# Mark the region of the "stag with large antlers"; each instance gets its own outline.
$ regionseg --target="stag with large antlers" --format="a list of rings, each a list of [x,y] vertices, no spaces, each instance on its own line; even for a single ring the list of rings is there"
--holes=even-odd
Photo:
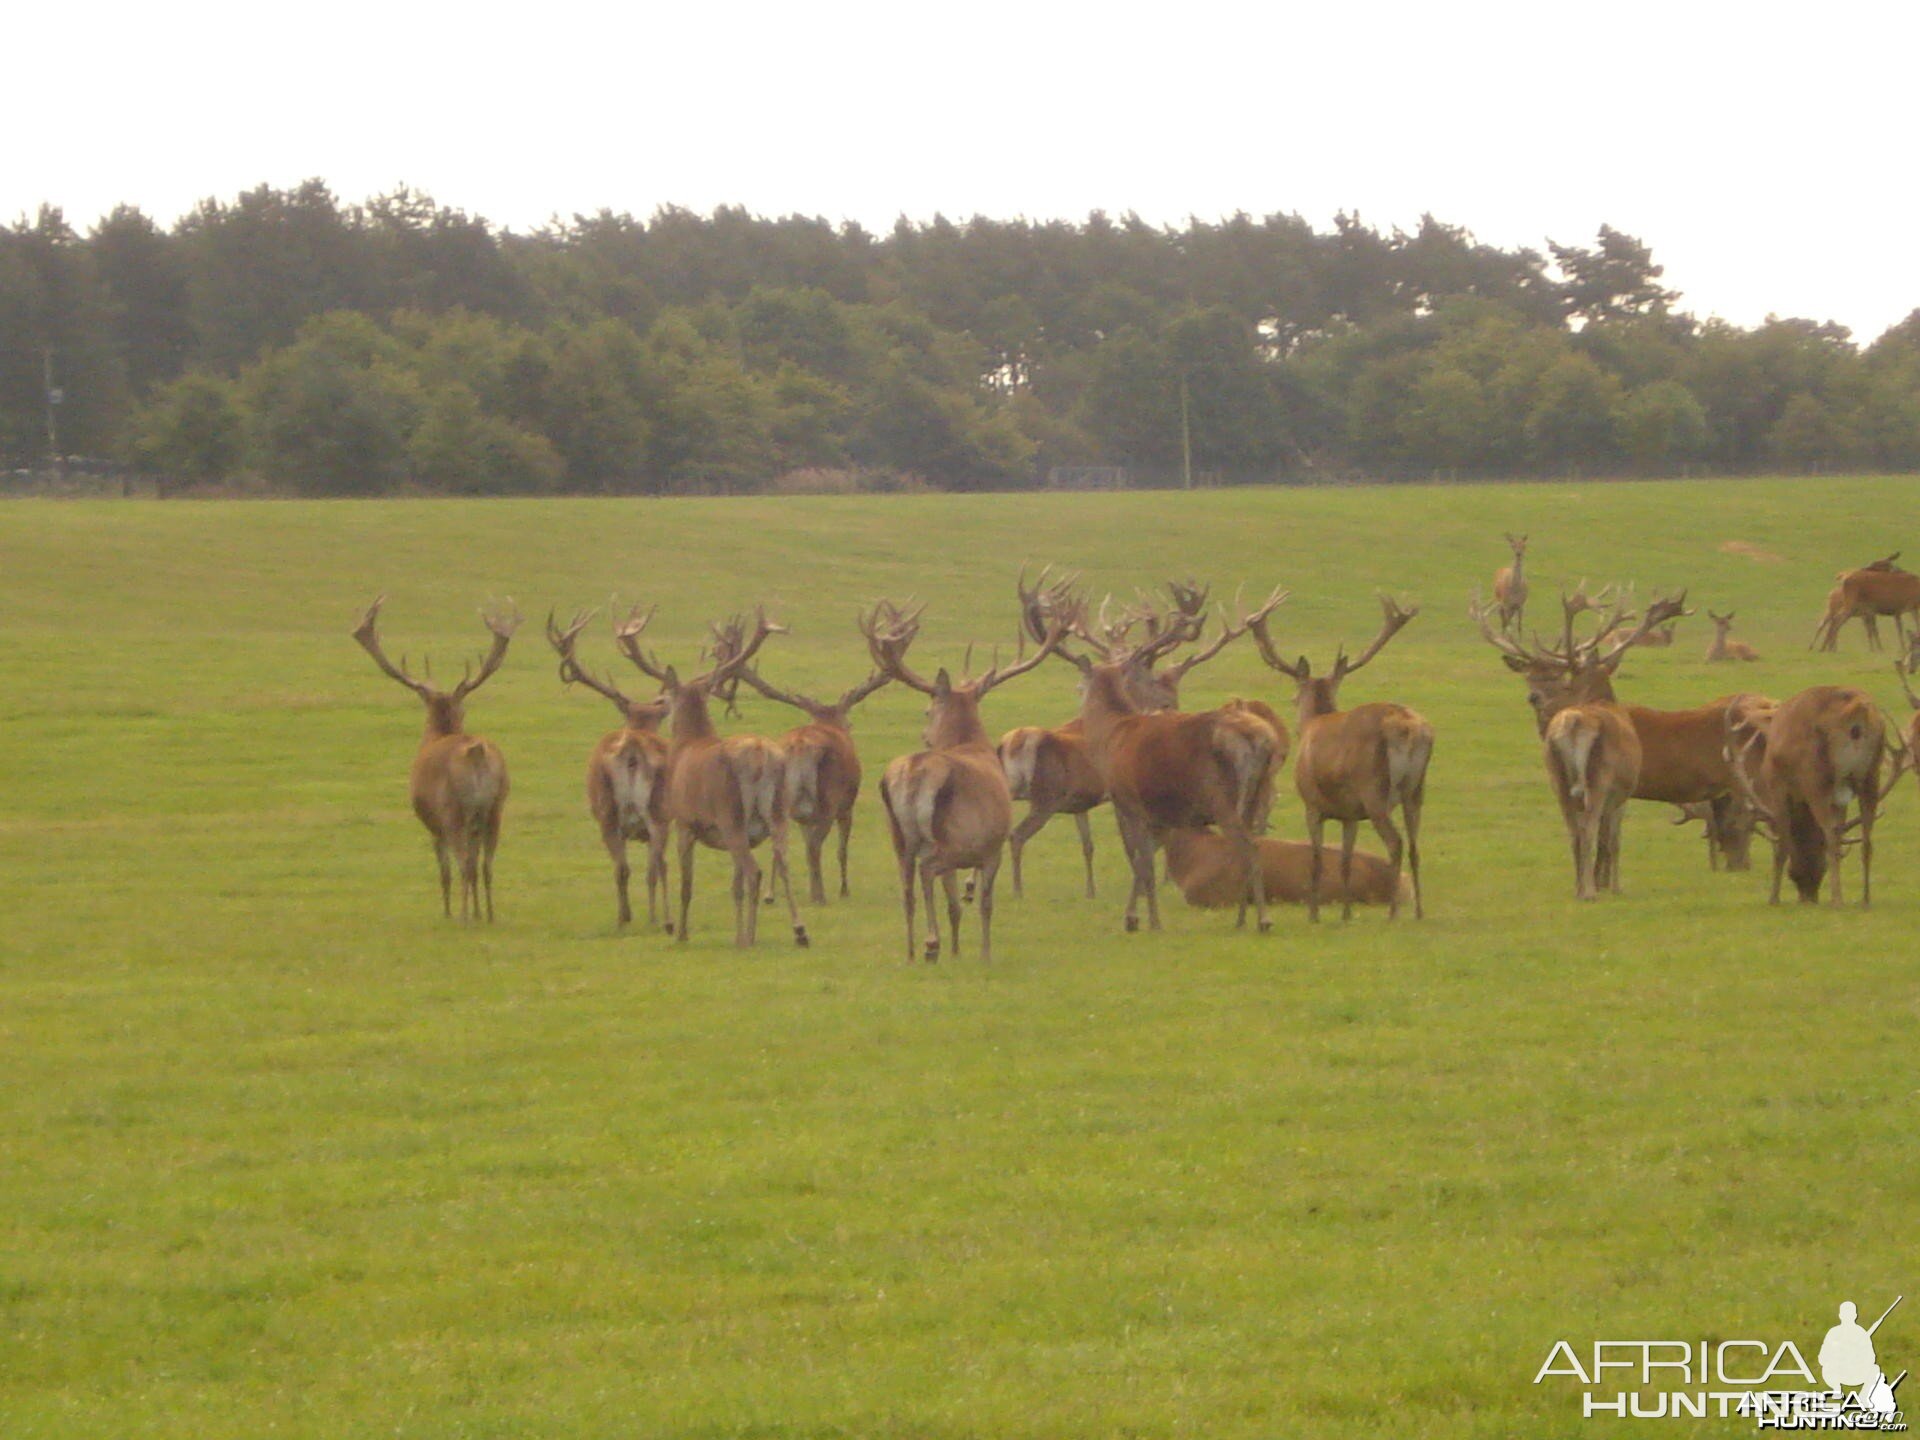
[[[559,676],[565,685],[581,684],[610,701],[622,716],[622,726],[602,736],[589,756],[586,784],[588,804],[614,867],[619,925],[630,924],[628,842],[644,842],[648,847],[646,878],[648,924],[658,924],[657,903],[667,897],[666,847],[669,828],[665,802],[668,743],[658,730],[668,711],[665,700],[636,701],[580,664],[575,653],[578,637],[595,612],[582,611],[563,632],[550,612],[546,628],[547,639],[560,658]]]
[[[1107,801],[1107,787],[1086,744],[1083,722],[1077,716],[1060,727],[1023,726],[1007,731],[997,746],[1014,800],[1027,802],[1029,808],[1008,839],[1015,896],[1023,894],[1023,848],[1054,815],[1068,814],[1075,820],[1084,856],[1086,896],[1095,897],[1094,848],[1088,812]],[[1180,683],[1191,670],[1213,658],[1234,637],[1231,628],[1177,661],[1161,664],[1180,645],[1198,642],[1205,626],[1208,591],[1191,583],[1168,582],[1165,608],[1147,598],[1115,616],[1107,605],[1080,629],[1088,645],[1103,662],[1120,664],[1131,698],[1143,712],[1177,709]],[[1037,642],[1043,640],[1049,623],[1043,600],[1047,572],[1030,588],[1023,572],[1018,586],[1025,632]],[[1287,744],[1286,727],[1268,712],[1281,737],[1274,769],[1284,760]]]
[[[756,736],[720,737],[712,720],[708,698],[724,691],[770,636],[782,630],[758,611],[749,635],[745,618],[737,616],[722,629],[717,659],[705,673],[682,681],[676,670],[642,648],[638,640],[654,613],[636,609],[615,634],[623,651],[638,668],[662,686],[670,718],[666,781],[666,812],[675,832],[679,876],[678,941],[687,941],[695,846],[727,851],[732,860],[736,945],[755,943],[762,871],[753,851],[763,842],[770,843],[774,876],[786,873],[785,759],[777,742]],[[784,887],[795,941],[803,947],[810,943],[789,883]]]
[[[483,620],[493,639],[477,673],[470,667],[450,692],[410,675],[403,660],[397,667],[384,654],[377,635],[377,620],[386,596],[376,597],[352,634],[384,674],[415,693],[427,709],[424,735],[410,771],[410,791],[414,811],[432,838],[440,873],[444,913],[451,918],[451,877],[456,861],[461,872],[462,920],[479,919],[483,892],[485,920],[493,922],[492,866],[509,786],[506,764],[497,744],[464,731],[464,701],[499,669],[521,617],[510,608],[483,612]]]
[[[1528,536],[1524,534],[1517,536],[1507,532],[1505,538],[1513,553],[1513,563],[1496,571],[1493,582],[1493,591],[1502,630],[1511,630],[1521,622],[1529,590],[1524,573],[1524,560]]]
[[[1575,627],[1578,616],[1604,607],[1582,589],[1563,597],[1564,634],[1559,650],[1539,644],[1531,651],[1511,637],[1492,632],[1484,605],[1471,608],[1485,638],[1501,650],[1511,668],[1527,676],[1547,769],[1572,842],[1578,898],[1594,899],[1601,889],[1620,889],[1620,835],[1625,803],[1636,795],[1680,804],[1713,797],[1695,793],[1703,782],[1697,774],[1679,793],[1649,794],[1642,782],[1648,751],[1639,721],[1614,696],[1612,680],[1624,655],[1648,632],[1685,614],[1684,597],[1658,599],[1636,618],[1618,598],[1589,639],[1578,638]],[[1703,761],[1669,745],[1670,759]],[[1724,727],[1724,699],[1708,724]],[[1718,783],[1731,786],[1730,775]]]
[[[1057,648],[1072,620],[1073,606],[1060,586],[1050,603],[1050,627],[1035,653],[956,682],[943,666],[930,681],[907,664],[906,653],[918,635],[921,609],[904,610],[883,600],[859,621],[875,666],[889,677],[929,697],[924,750],[892,760],[883,771],[880,790],[900,871],[909,960],[914,956],[916,875],[928,911],[924,958],[938,960],[941,931],[934,903],[934,881],[940,880],[945,892],[952,946],[958,955],[960,914],[958,872],[977,869],[982,961],[990,961],[994,884],[1012,822],[1012,800],[1004,772],[981,720],[980,701],[996,687],[1037,667]]]
[[[1631,798],[1681,806],[1683,817],[1704,816],[1711,866],[1747,870],[1754,815],[1735,782],[1724,744],[1728,703],[1735,697],[1724,695],[1693,709],[1669,711],[1628,704],[1621,706],[1639,744],[1641,759]],[[1499,650],[1506,665],[1525,679],[1538,733],[1544,738],[1551,718],[1568,705],[1615,699],[1612,679],[1641,626],[1623,618],[1603,619],[1601,632],[1584,644],[1588,660],[1578,665],[1570,655],[1571,640],[1557,649],[1536,639],[1531,645],[1495,626],[1492,608],[1478,600],[1468,608],[1485,640]],[[1603,609],[1605,599],[1578,590],[1562,602],[1573,607],[1572,615]],[[1648,613],[1665,612],[1669,623],[1680,617],[1661,604]],[[1616,617],[1628,613],[1620,605]]]
[[[1418,839],[1426,773],[1433,746],[1433,727],[1413,709],[1391,702],[1374,702],[1343,711],[1338,706],[1338,691],[1344,679],[1370,662],[1417,613],[1382,594],[1383,625],[1379,633],[1357,659],[1349,661],[1342,647],[1327,675],[1315,677],[1305,655],[1290,663],[1276,651],[1263,616],[1252,626],[1256,645],[1267,665],[1296,681],[1299,740],[1295,764],[1295,786],[1303,802],[1313,859],[1308,898],[1310,920],[1318,920],[1325,821],[1332,818],[1342,824],[1342,919],[1350,918],[1352,907],[1351,865],[1360,820],[1369,820],[1385,845],[1395,879],[1389,902],[1389,916],[1397,916],[1402,853],[1411,876],[1416,918],[1423,918]],[[1405,842],[1391,815],[1399,808],[1405,827]]]
[[[1779,902],[1782,871],[1789,873],[1803,902],[1818,903],[1822,880],[1831,872],[1831,901],[1842,903],[1840,860],[1849,844],[1859,844],[1863,907],[1871,903],[1872,832],[1887,781],[1881,771],[1887,747],[1884,716],[1865,692],[1843,687],[1817,685],[1776,706],[1769,702],[1737,706],[1729,715],[1727,748],[1739,782],[1770,830],[1775,850],[1770,901]],[[1857,829],[1857,842],[1847,836]]]
[[[826,904],[822,849],[830,832],[838,828],[839,896],[848,897],[848,851],[856,801],[861,787],[862,771],[851,733],[851,712],[860,703],[888,683],[890,677],[878,670],[831,702],[772,685],[751,665],[740,668],[738,678],[767,698],[802,711],[809,720],[774,739],[784,756],[786,779],[784,803],[789,821],[799,826],[806,845],[811,903]],[[782,855],[773,883],[791,886]],[[715,657],[724,658],[724,641],[716,640]]]
[[[1244,925],[1248,902],[1254,906],[1260,930],[1268,929],[1265,888],[1253,838],[1265,825],[1277,756],[1284,756],[1284,736],[1248,703],[1236,702],[1208,712],[1148,711],[1136,695],[1140,647],[1102,652],[1103,637],[1081,617],[1073,629],[1094,654],[1060,648],[1059,653],[1083,672],[1081,723],[1088,750],[1112,800],[1133,878],[1125,911],[1125,929],[1138,930],[1138,899],[1146,897],[1149,929],[1159,930],[1155,859],[1162,837],[1172,829],[1217,827],[1234,848],[1241,895],[1237,924]],[[1188,659],[1194,664],[1213,655],[1286,600],[1287,592],[1278,588],[1237,624],[1223,621],[1223,632],[1212,645]]]
[[[957,870],[970,869],[969,899],[979,887],[983,959],[989,959],[993,882],[1011,821],[1011,792],[995,751],[990,771],[981,765],[980,747],[987,742],[979,713],[979,699],[991,688],[1038,665],[1056,647],[1064,631],[1065,618],[1050,621],[1037,654],[955,686],[945,668],[930,683],[907,667],[903,656],[918,632],[920,610],[906,611],[883,600],[861,620],[873,661],[888,675],[931,697],[924,739],[929,749],[891,762],[880,786],[902,879],[909,958],[914,953],[914,878],[917,872],[926,902],[929,933],[924,950],[928,959],[939,957],[939,929],[931,882],[938,875],[946,894],[953,947],[958,952]],[[1058,586],[1051,605],[1064,604],[1065,586]]]

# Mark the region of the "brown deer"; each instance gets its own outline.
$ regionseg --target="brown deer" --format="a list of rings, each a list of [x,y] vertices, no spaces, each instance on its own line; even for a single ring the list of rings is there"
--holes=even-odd
[[[1169,875],[1191,906],[1223,909],[1238,903],[1245,891],[1234,846],[1216,830],[1174,829],[1163,836]],[[1386,859],[1357,850],[1353,856],[1350,896],[1337,873],[1331,873],[1331,857],[1322,852],[1318,888],[1325,897],[1370,905],[1412,901],[1411,884]],[[1310,843],[1262,837],[1256,843],[1268,903],[1303,904],[1314,887],[1308,867],[1314,862]]]
[[[1014,896],[1023,895],[1023,852],[1025,846],[1054,815],[1071,814],[1077,826],[1085,865],[1087,898],[1095,898],[1094,849],[1088,812],[1107,801],[1106,785],[1087,748],[1082,721],[1077,716],[1059,727],[1022,726],[1006,732],[997,746],[1013,798],[1030,807],[1008,838]],[[1177,709],[1180,683],[1191,670],[1216,656],[1233,635],[1225,628],[1213,643],[1161,668],[1160,661],[1182,644],[1197,642],[1204,627],[1208,591],[1189,582],[1169,582],[1170,604],[1163,610],[1148,602],[1111,620],[1104,604],[1098,622],[1084,627],[1089,646],[1104,662],[1124,662],[1125,681],[1136,706],[1145,712]],[[1043,639],[1048,623],[1040,599],[1046,576],[1029,588],[1022,573],[1019,586],[1023,623],[1035,641]],[[1285,724],[1280,724],[1281,744],[1277,760],[1285,761]],[[1144,626],[1144,637],[1129,644],[1132,631]]]
[[[918,634],[920,610],[905,611],[883,600],[860,619],[874,665],[891,678],[929,697],[923,750],[894,759],[883,770],[880,791],[900,872],[909,959],[914,958],[916,874],[925,897],[928,927],[923,956],[937,962],[940,952],[940,928],[934,902],[934,880],[944,884],[953,950],[959,954],[960,904],[957,877],[959,871],[977,869],[982,962],[990,962],[994,883],[1012,822],[1012,798],[999,759],[981,721],[980,702],[994,688],[1040,665],[1065,636],[1075,609],[1063,590],[1052,600],[1053,620],[1037,652],[957,683],[943,666],[930,681],[907,665],[905,655]]]
[[[1727,745],[1740,782],[1771,830],[1775,849],[1770,902],[1779,903],[1782,871],[1790,872],[1802,902],[1817,903],[1823,879],[1831,872],[1830,900],[1837,905],[1843,901],[1839,862],[1849,844],[1846,832],[1857,829],[1862,871],[1862,905],[1871,904],[1872,833],[1886,781],[1881,769],[1887,748],[1884,716],[1866,693],[1846,687],[1813,686],[1775,707],[1768,704],[1743,707],[1730,716]],[[1856,817],[1848,821],[1847,810],[1856,807]]]
[[[1738,872],[1748,869],[1753,816],[1734,779],[1724,744],[1728,695],[1698,707],[1675,712],[1627,704],[1622,707],[1640,743],[1642,758],[1632,798],[1676,805],[1686,813],[1705,813],[1710,865]],[[1493,627],[1492,607],[1478,600],[1468,608],[1484,639],[1501,652],[1505,664],[1525,679],[1538,733],[1544,739],[1550,717],[1566,704],[1615,699],[1612,680],[1638,626],[1620,624],[1588,645],[1609,647],[1605,665],[1587,664],[1578,677],[1568,654],[1535,643],[1532,647]],[[1605,596],[1589,598],[1582,589],[1564,601],[1578,612],[1601,609]],[[1687,810],[1702,805],[1705,812]]]
[[[563,632],[550,612],[546,628],[547,639],[560,658],[559,674],[564,685],[581,684],[610,701],[623,718],[621,727],[602,736],[590,753],[585,784],[588,805],[614,867],[618,925],[631,924],[629,842],[644,842],[648,848],[646,883],[649,926],[658,924],[658,903],[667,897],[666,847],[670,825],[666,811],[667,741],[658,731],[669,709],[665,700],[637,701],[624,694],[610,681],[596,676],[577,661],[576,640],[595,612],[581,611]]]
[[[752,665],[740,669],[737,677],[768,699],[798,709],[808,717],[807,722],[774,738],[784,755],[786,775],[785,803],[788,819],[799,826],[806,846],[810,902],[823,906],[827,900],[823,869],[823,848],[830,832],[838,828],[839,896],[848,898],[848,853],[855,806],[861,788],[862,770],[851,732],[852,709],[889,682],[890,677],[878,670],[831,702],[772,685]],[[782,860],[775,883],[791,884]]]
[[[462,921],[480,918],[483,884],[485,919],[493,923],[492,865],[509,788],[506,764],[499,748],[490,740],[465,733],[464,701],[498,670],[521,618],[512,608],[482,612],[483,622],[492,635],[491,646],[477,673],[469,666],[461,681],[449,692],[408,674],[404,655],[398,667],[385,658],[375,629],[385,595],[375,599],[352,634],[384,674],[414,692],[426,707],[425,732],[410,771],[410,792],[414,811],[431,836],[439,866],[444,913],[451,918],[451,869],[456,861],[461,871]]]
[[[1723,616],[1709,610],[1708,615],[1715,628],[1715,635],[1706,652],[1705,657],[1707,662],[1756,661],[1760,659],[1758,654],[1747,642],[1730,639],[1729,634],[1736,612],[1730,611]]]
[[[1307,656],[1288,663],[1275,649],[1263,616],[1251,629],[1264,662],[1296,682],[1298,743],[1294,772],[1296,788],[1304,804],[1307,829],[1314,860],[1308,896],[1309,919],[1318,921],[1320,872],[1325,822],[1332,818],[1342,824],[1342,917],[1351,919],[1351,862],[1360,819],[1370,820],[1386,847],[1396,881],[1389,903],[1391,917],[1398,914],[1398,880],[1404,855],[1411,876],[1416,918],[1423,918],[1418,839],[1426,773],[1433,746],[1433,727],[1412,708],[1389,702],[1374,702],[1343,711],[1338,706],[1338,689],[1345,678],[1366,665],[1416,614],[1382,594],[1383,626],[1357,660],[1349,661],[1343,646],[1326,676],[1314,677]],[[1400,808],[1406,829],[1405,842],[1391,815]]]
[[[1524,534],[1518,536],[1508,533],[1504,536],[1512,551],[1513,563],[1509,566],[1500,568],[1494,576],[1493,590],[1502,630],[1509,630],[1521,622],[1529,590],[1524,573],[1524,560],[1528,536]]]
[[[1878,617],[1892,616],[1903,651],[1908,643],[1905,621],[1912,617],[1920,629],[1920,576],[1891,566],[1892,557],[1861,569],[1838,573],[1838,584],[1828,597],[1827,610],[1815,632],[1814,643],[1821,651],[1837,651],[1839,631],[1848,619],[1860,618],[1867,631],[1870,650],[1882,649],[1877,627]]]
[[[752,853],[760,843],[770,842],[774,875],[784,874],[787,837],[784,758],[777,743],[758,736],[719,736],[707,702],[743,669],[770,635],[782,631],[759,610],[749,636],[744,618],[736,617],[723,629],[724,653],[704,674],[682,681],[675,669],[640,647],[639,638],[654,613],[635,610],[615,634],[623,651],[639,669],[662,685],[671,720],[666,773],[666,814],[675,832],[679,876],[678,941],[687,941],[695,845],[726,851],[732,859],[736,946],[755,944],[762,870]],[[795,943],[804,948],[810,941],[789,884],[786,897]]]
[[[1149,929],[1160,929],[1154,859],[1160,836],[1172,829],[1217,827],[1231,843],[1240,865],[1242,896],[1237,923],[1244,926],[1247,903],[1252,901],[1260,930],[1270,929],[1254,836],[1264,826],[1278,751],[1284,756],[1284,741],[1267,719],[1244,703],[1205,712],[1144,711],[1127,677],[1132,655],[1102,660],[1062,648],[1059,653],[1082,670],[1082,724],[1088,749],[1112,799],[1133,877],[1123,921],[1128,932],[1138,930],[1137,901],[1146,896]],[[1242,634],[1287,599],[1287,592],[1277,587],[1257,609],[1236,624],[1227,623],[1215,649]],[[1092,646],[1097,641],[1083,622],[1075,633]]]

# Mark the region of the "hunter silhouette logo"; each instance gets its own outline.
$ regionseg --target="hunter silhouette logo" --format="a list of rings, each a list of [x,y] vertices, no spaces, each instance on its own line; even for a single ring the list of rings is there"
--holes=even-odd
[[[1562,1376],[1587,1387],[1581,1397],[1583,1415],[1639,1419],[1747,1417],[1763,1430],[1845,1430],[1904,1431],[1908,1428],[1896,1394],[1908,1370],[1888,1378],[1875,1345],[1875,1335],[1905,1297],[1897,1296],[1870,1326],[1862,1326],[1852,1300],[1837,1306],[1838,1323],[1827,1329],[1817,1354],[1818,1376],[1795,1341],[1751,1338],[1694,1341],[1675,1339],[1593,1340],[1583,1352],[1566,1339],[1556,1341],[1534,1378],[1535,1385]]]
[[[1830,1390],[1837,1392],[1852,1391],[1866,1412],[1889,1416],[1899,1411],[1894,1393],[1908,1373],[1905,1369],[1890,1382],[1878,1364],[1872,1337],[1905,1296],[1898,1296],[1871,1326],[1863,1328],[1857,1323],[1857,1309],[1852,1301],[1843,1302],[1838,1309],[1839,1323],[1828,1331],[1818,1354],[1821,1374]]]

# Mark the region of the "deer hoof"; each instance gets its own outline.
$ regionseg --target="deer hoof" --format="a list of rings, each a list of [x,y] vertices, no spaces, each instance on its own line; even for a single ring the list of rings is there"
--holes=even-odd
[[[1134,933],[1138,931],[1139,927],[1139,922],[1137,916],[1125,916],[1124,925],[1126,933]]]
[[[930,942],[924,946],[924,959],[929,963],[935,963],[939,960],[940,950],[939,944]]]
[[[802,926],[795,926],[794,931],[795,940],[798,948],[808,948],[811,944],[806,928]]]
[[[1259,933],[1264,934],[1271,933],[1273,926],[1271,920],[1262,920],[1258,922],[1258,929]]]

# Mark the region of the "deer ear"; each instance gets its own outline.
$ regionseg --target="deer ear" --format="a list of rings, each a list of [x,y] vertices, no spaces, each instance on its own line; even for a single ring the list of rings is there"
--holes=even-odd
[[[1298,659],[1297,666],[1302,679],[1310,678],[1311,674],[1310,663],[1308,659],[1305,655],[1301,655]]]
[[[676,668],[670,665],[665,668],[663,676],[663,684],[668,692],[679,690],[680,686]]]
[[[934,681],[934,695],[936,699],[944,699],[950,694],[952,688],[950,675],[946,667],[941,667],[936,673]]]
[[[1529,673],[1530,667],[1529,662],[1512,655],[1504,654],[1500,657],[1508,668],[1516,673],[1524,674]]]

